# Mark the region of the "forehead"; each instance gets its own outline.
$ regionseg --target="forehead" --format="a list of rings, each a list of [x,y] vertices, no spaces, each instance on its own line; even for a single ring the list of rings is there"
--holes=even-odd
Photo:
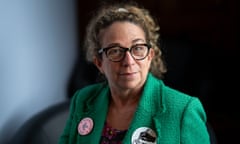
[[[142,28],[139,26],[133,23],[129,22],[114,22],[114,23],[110,25],[110,26],[106,28],[101,31],[100,32],[100,40],[102,45],[107,45],[110,43],[124,43],[122,44],[129,43],[133,43],[137,41],[145,41],[145,34]]]

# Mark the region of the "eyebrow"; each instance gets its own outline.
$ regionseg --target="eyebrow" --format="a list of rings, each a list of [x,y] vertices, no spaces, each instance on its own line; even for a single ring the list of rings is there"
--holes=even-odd
[[[145,42],[145,40],[138,38],[139,39],[134,39],[132,42],[132,44],[136,44],[138,42]],[[107,47],[116,46],[121,46],[121,44],[119,43],[112,43],[108,45],[107,46]]]
[[[117,46],[121,46],[120,43],[112,43],[108,45],[106,46],[108,47]]]
[[[144,42],[146,41],[143,39],[137,38],[139,39],[135,39],[131,42],[135,43],[139,41]]]

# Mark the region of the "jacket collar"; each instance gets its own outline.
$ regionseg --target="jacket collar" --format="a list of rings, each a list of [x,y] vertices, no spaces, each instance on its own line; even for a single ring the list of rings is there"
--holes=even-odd
[[[156,114],[157,113],[161,113],[165,110],[164,101],[164,97],[162,97],[162,90],[164,85],[162,81],[162,80],[157,79],[150,73],[149,73],[145,84],[144,87],[144,88],[139,104],[138,109],[139,111],[143,110],[147,112],[148,113],[152,116]]]

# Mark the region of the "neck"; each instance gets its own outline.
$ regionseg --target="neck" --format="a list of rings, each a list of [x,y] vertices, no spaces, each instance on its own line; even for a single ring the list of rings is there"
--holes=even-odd
[[[107,122],[108,122],[110,126],[119,130],[124,130],[128,129],[129,126],[131,122],[135,112],[138,104],[139,98],[135,98],[127,99],[127,101],[123,101],[123,99],[116,98],[112,97],[114,98],[111,98],[109,107],[108,111]]]
[[[128,107],[133,105],[137,105],[141,95],[141,90],[133,91],[133,90],[117,91],[112,90],[111,93],[111,95],[110,104],[115,107],[118,108]]]

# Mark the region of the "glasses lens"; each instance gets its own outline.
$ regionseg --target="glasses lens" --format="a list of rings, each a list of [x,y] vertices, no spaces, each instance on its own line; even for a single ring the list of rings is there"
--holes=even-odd
[[[148,52],[148,48],[147,45],[143,44],[138,44],[140,45],[136,45],[132,47],[131,52],[132,56],[136,59],[138,60],[143,59],[147,56]]]
[[[113,47],[109,49],[108,49],[106,53],[108,58],[113,61],[119,61],[124,57],[124,53],[125,53],[124,49],[123,49],[119,47]]]

